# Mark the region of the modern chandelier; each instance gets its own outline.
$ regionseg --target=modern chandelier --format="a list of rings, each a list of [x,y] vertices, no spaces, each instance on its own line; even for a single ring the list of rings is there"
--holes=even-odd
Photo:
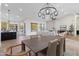
[[[58,12],[56,8],[49,3],[46,3],[46,7],[41,8],[38,13],[38,16],[42,18],[42,19],[46,19],[45,18],[47,14],[50,18],[50,19],[55,20],[57,15],[58,15]]]

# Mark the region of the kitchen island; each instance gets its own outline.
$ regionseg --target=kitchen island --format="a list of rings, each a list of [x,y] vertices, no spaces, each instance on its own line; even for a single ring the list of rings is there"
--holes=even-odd
[[[15,32],[1,32],[1,41],[9,40],[16,39],[16,37],[17,33]]]

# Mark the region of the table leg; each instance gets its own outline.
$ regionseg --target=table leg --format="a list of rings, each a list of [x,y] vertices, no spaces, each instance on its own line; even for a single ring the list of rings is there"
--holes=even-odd
[[[35,56],[38,56],[38,53],[35,53]]]
[[[22,41],[22,51],[25,51],[25,45]]]
[[[64,53],[65,51],[65,46],[66,42],[65,44],[65,38],[64,41]]]

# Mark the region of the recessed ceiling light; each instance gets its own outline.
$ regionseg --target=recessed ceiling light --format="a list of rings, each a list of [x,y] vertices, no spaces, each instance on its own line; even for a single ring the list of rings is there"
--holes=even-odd
[[[23,11],[23,9],[18,9],[21,11]]]
[[[8,16],[8,13],[5,13],[5,16]]]
[[[17,15],[17,19],[18,18],[21,16]]]
[[[63,8],[62,11],[63,12],[64,12]]]
[[[8,7],[8,4],[5,4],[6,7]]]

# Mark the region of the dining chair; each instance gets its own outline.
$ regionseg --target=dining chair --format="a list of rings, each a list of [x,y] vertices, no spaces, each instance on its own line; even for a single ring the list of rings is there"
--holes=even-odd
[[[56,40],[53,40],[48,43],[47,56],[56,56],[57,54],[57,46],[59,43],[58,44],[58,39],[54,39]]]
[[[28,55],[28,56],[31,55],[31,50],[27,50],[27,51],[25,50],[24,52],[21,48],[21,51],[19,51],[20,48],[17,49],[17,47],[21,46],[22,44],[16,44],[16,45],[13,45],[6,48],[4,52],[6,56],[24,56],[24,55]],[[16,50],[14,50],[16,48]],[[18,50],[19,52],[17,52]],[[15,52],[15,53],[14,52]],[[14,54],[13,54],[14,53]]]
[[[65,38],[64,37],[60,37],[60,39],[58,39],[59,45],[57,45],[57,56],[63,56],[65,51]]]
[[[54,39],[56,40],[53,40],[48,43],[48,47],[44,49],[41,51],[40,50],[40,55],[45,56],[57,56],[57,46],[59,43],[58,44],[58,39]]]

